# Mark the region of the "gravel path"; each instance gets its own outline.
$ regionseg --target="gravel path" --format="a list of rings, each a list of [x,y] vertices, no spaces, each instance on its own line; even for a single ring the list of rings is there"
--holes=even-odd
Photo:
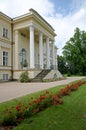
[[[33,93],[38,91],[47,89],[53,87],[64,84],[67,84],[73,81],[78,80],[85,78],[86,78],[86,77],[68,77],[67,79],[53,82],[45,83],[26,83],[12,82],[0,83],[0,103],[3,102],[7,101],[8,100],[14,99],[18,97],[20,97],[27,94]]]

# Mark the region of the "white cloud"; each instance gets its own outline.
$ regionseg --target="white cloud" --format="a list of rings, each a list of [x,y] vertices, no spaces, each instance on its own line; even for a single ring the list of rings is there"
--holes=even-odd
[[[33,8],[37,11],[42,15],[48,16],[49,15],[53,15],[54,11],[54,4],[52,3],[48,0],[35,0],[33,3],[33,0],[32,1],[30,0],[23,0],[25,1],[17,0],[4,0],[0,1],[0,7],[1,11],[2,11],[11,16],[12,17],[18,16],[19,15],[24,14],[28,12],[30,8]]]
[[[86,1],[84,0],[71,0],[74,2],[71,4],[71,8],[72,12],[71,12],[65,16],[64,16],[61,14],[56,12],[55,7],[54,9],[54,4],[56,4],[49,1],[51,0],[35,0],[34,2],[30,0],[23,0],[25,1],[17,0],[0,0],[0,10],[9,16],[14,17],[18,16],[19,15],[24,14],[28,12],[30,8],[33,8],[47,20],[53,27],[54,29],[55,27],[55,31],[57,34],[56,41],[55,45],[56,44],[59,49],[58,52],[58,54],[61,54],[62,52],[62,48],[65,44],[66,40],[67,42],[72,35],[73,37],[74,30],[77,26],[78,27],[82,30],[85,30],[86,32]],[[76,4],[76,9],[75,7]]]

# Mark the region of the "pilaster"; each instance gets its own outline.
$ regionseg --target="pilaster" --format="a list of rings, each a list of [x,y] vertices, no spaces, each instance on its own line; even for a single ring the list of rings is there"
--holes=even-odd
[[[19,31],[17,30],[15,30],[15,69],[19,70],[18,69],[19,56],[18,58],[19,51]]]

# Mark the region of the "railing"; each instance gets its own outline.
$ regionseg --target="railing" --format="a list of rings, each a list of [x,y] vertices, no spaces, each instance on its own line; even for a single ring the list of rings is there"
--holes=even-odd
[[[57,66],[55,65],[50,65],[49,69],[52,69],[57,70]],[[37,69],[41,69],[42,68],[39,64],[35,64],[35,68]],[[47,64],[44,64],[43,67],[43,69],[47,69]]]

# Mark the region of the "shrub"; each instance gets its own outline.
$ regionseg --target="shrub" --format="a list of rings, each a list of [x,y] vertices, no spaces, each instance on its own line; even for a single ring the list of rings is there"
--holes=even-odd
[[[16,117],[10,114],[10,117],[9,115],[4,117],[2,124],[2,126],[9,126],[10,123],[10,126],[14,126],[15,125],[16,127],[17,123],[17,119],[15,118]]]
[[[69,78],[71,75],[71,73],[69,71],[67,75]]]
[[[28,82],[29,80],[28,72],[26,71],[24,72],[22,72],[19,78],[19,81],[22,82]]]

